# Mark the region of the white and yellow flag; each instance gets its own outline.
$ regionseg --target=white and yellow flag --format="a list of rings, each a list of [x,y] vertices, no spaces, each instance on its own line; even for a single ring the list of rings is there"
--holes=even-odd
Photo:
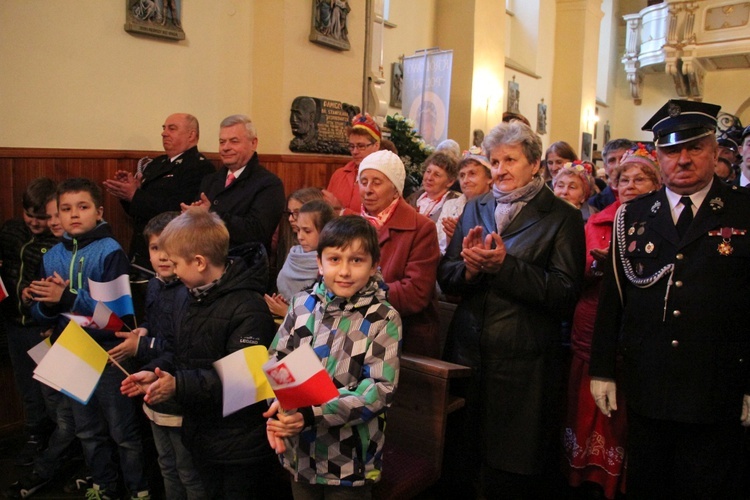
[[[57,340],[43,358],[34,371],[34,378],[47,385],[67,395],[83,404],[87,404],[106,366],[109,354],[98,344],[74,321],[70,321]]]
[[[266,399],[273,398],[274,394],[262,368],[263,364],[267,362],[269,357],[266,347],[262,346],[251,346],[235,352],[213,363],[222,381],[223,397],[223,416],[229,415],[245,407]]]

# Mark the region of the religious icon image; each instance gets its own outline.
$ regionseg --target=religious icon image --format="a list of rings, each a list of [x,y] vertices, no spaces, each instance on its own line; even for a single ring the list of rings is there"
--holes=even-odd
[[[518,113],[520,114],[519,104],[520,96],[519,84],[515,80],[515,74],[512,80],[508,82],[507,112]]]
[[[402,103],[402,96],[403,74],[403,63],[400,62],[396,63],[392,63],[391,81],[391,85],[390,106],[401,109]]]
[[[311,31],[308,39],[313,42],[341,50],[350,50],[351,46],[348,37],[348,31],[347,18],[351,8],[348,3],[348,0],[313,0],[313,9],[311,23]]]
[[[581,160],[590,162],[592,157],[592,150],[593,138],[591,133],[584,132],[582,133]]]
[[[542,135],[547,134],[547,106],[544,102],[544,99],[541,100],[537,107],[537,134]]]
[[[185,34],[182,28],[181,11],[181,0],[126,0],[126,21],[124,28],[127,32],[147,35],[176,40],[185,40]]]
[[[604,144],[605,144],[609,142],[611,138],[611,129],[609,121],[607,121],[604,126]]]

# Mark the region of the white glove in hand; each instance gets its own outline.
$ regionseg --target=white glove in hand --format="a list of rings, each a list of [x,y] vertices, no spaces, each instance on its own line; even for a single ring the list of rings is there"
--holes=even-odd
[[[741,424],[746,427],[750,427],[750,395],[745,394],[743,397],[743,402],[741,416]]]
[[[611,411],[617,410],[616,395],[616,384],[614,380],[594,377],[591,381],[590,386],[591,393],[596,405],[604,415],[611,418]]]

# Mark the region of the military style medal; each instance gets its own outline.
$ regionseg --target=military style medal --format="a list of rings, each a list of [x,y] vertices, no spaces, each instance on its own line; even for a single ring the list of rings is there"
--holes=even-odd
[[[724,239],[720,244],[719,244],[717,249],[720,254],[724,256],[728,256],[732,254],[734,250],[730,243],[731,240]]]
[[[717,248],[718,253],[723,256],[728,256],[732,254],[734,250],[733,246],[731,244],[731,236],[745,236],[748,230],[742,229],[737,229],[729,227],[724,227],[717,230],[709,231],[708,236],[720,236],[722,239]]]

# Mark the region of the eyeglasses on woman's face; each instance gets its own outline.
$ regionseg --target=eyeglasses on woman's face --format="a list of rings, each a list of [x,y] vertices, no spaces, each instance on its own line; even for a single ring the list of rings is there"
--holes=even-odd
[[[299,216],[299,210],[295,210],[291,211],[287,210],[283,212],[284,214],[287,218],[291,218],[293,221],[297,221],[297,220]]]
[[[349,143],[348,146],[349,151],[351,152],[364,150],[376,143],[374,142],[371,142],[367,143]]]

